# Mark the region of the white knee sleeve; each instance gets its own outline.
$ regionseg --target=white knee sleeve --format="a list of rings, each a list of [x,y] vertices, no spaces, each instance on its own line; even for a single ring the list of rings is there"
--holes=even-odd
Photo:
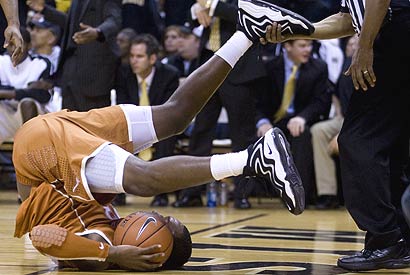
[[[139,152],[149,147],[158,140],[154,127],[152,119],[152,111],[150,106],[138,106],[130,104],[123,104],[119,105],[122,109],[125,115],[127,122],[128,126],[129,140],[133,142],[134,152],[135,153]]]
[[[125,193],[123,186],[123,178],[125,162],[131,154],[118,146],[113,144],[104,144],[95,155],[87,160],[85,167],[85,177],[91,192],[98,193]]]

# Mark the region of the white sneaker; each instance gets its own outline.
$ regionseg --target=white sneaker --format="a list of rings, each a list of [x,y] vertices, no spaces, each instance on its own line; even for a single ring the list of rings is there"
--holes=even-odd
[[[301,179],[294,163],[292,155],[290,151],[289,144],[283,132],[278,128],[274,128],[270,130],[254,144],[248,147],[248,159],[247,164],[244,168],[244,176],[255,176],[264,178],[269,183],[268,187],[272,188],[271,192],[278,191],[282,199],[290,212],[296,215],[300,214],[304,211],[305,205],[305,194]]]
[[[266,32],[266,28],[274,22],[279,23],[282,27],[282,34],[296,34],[309,35],[313,33],[315,29],[313,25],[306,19],[300,15],[271,3],[260,0],[239,0],[238,3],[239,10],[238,11],[238,30],[243,31],[251,41],[258,41],[260,37],[265,37]]]

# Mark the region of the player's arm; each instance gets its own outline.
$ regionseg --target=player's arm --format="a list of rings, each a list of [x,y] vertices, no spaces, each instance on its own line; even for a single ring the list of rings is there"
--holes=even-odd
[[[22,56],[23,40],[19,29],[20,25],[18,14],[18,0],[0,0],[0,3],[5,14],[8,25],[4,32],[5,37],[4,48],[12,46],[12,61],[14,65],[18,64],[18,63]]]
[[[157,263],[164,253],[158,253],[159,246],[157,245],[146,248],[125,245],[115,246],[110,246],[102,237],[97,234],[90,234],[86,236],[79,236],[63,228],[56,225],[40,225],[33,228],[30,235],[33,245],[38,251],[45,255],[64,261],[70,261],[70,266],[75,266],[82,270],[103,270],[109,268],[112,263],[124,269],[143,271],[154,270],[162,265]]]
[[[287,40],[296,39],[319,39],[317,40],[330,39],[344,37],[353,35],[355,31],[352,24],[352,19],[349,13],[340,12],[326,18],[319,22],[313,24],[316,30],[310,35],[282,35],[281,33],[282,29],[280,24],[274,23],[267,29],[266,39],[261,39],[262,43],[270,42],[271,43],[279,43]]]

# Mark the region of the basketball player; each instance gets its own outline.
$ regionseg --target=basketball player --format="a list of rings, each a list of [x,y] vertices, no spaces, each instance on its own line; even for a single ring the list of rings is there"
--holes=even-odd
[[[170,256],[166,262],[161,261],[163,254],[159,252],[157,245],[146,248],[139,248],[127,245],[114,246],[112,242],[115,228],[122,221],[111,204],[104,206],[83,202],[79,202],[66,195],[63,183],[56,184],[41,184],[37,187],[33,187],[29,198],[23,202],[17,214],[15,233],[15,237],[20,237],[29,232],[34,247],[41,253],[58,261],[60,267],[68,267],[92,271],[109,269],[152,270],[161,267],[165,269],[173,269],[181,267],[191,257],[192,244],[189,232],[185,226],[173,217],[165,217],[166,225],[174,237],[173,249]],[[164,218],[157,213],[153,217],[159,215],[159,219]]]
[[[249,33],[248,29],[260,26],[244,25],[240,22],[239,29],[231,38],[210,60],[189,76],[165,104],[159,106],[145,107],[130,105],[115,106],[83,112],[71,112],[66,110],[41,116],[28,121],[15,135],[13,158],[20,195],[23,200],[28,197],[31,187],[35,187],[32,193],[46,185],[59,186],[58,191],[75,203],[80,202],[106,204],[118,193],[124,192],[141,196],[151,196],[237,175],[256,176],[266,180],[270,192],[278,192],[292,214],[300,214],[304,210],[305,196],[301,181],[295,166],[284,134],[278,129],[272,129],[247,150],[239,152],[208,157],[175,156],[148,162],[143,161],[133,155],[158,141],[183,131],[212,95],[239,59],[253,43],[259,41],[264,31],[257,34]],[[284,10],[276,16],[275,20],[289,21],[289,26],[295,32],[305,33],[309,29],[304,27],[311,24],[304,19]],[[248,10],[240,9],[239,16],[246,14],[260,15],[263,11],[257,6],[249,6]],[[135,258],[141,257],[139,248],[127,247],[129,254],[129,264]],[[27,215],[23,220],[29,219],[33,218]]]
[[[12,62],[15,67],[19,62],[22,57],[23,51],[23,40],[19,28],[20,26],[18,14],[18,4],[17,0],[0,0],[0,4],[4,12],[8,25],[4,32],[5,41],[3,47],[6,48],[10,48],[10,52],[12,53]]]

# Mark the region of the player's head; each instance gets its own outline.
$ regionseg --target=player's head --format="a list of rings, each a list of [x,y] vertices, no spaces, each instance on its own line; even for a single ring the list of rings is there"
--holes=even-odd
[[[173,217],[169,216],[164,218],[167,222],[167,226],[171,232],[174,238],[173,243],[173,248],[170,256],[167,260],[163,265],[163,269],[177,269],[181,267],[188,261],[191,256],[192,250],[192,242],[191,238],[190,233],[184,224],[183,224],[177,219]]]

